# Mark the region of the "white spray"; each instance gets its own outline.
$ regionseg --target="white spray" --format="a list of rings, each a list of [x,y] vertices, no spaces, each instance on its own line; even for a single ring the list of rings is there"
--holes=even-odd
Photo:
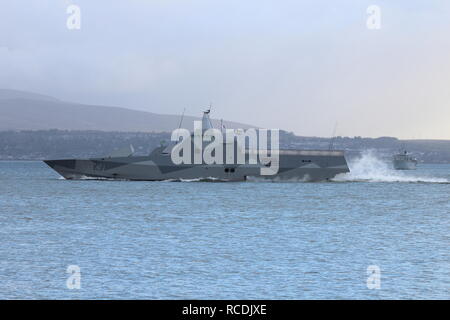
[[[438,183],[449,183],[450,181],[444,178],[440,178],[423,176],[419,176],[417,171],[404,171],[394,170],[389,163],[378,158],[373,150],[367,150],[362,153],[360,157],[355,159],[349,163],[350,171],[349,173],[341,174],[337,175],[333,180],[338,182],[355,181],[380,182],[415,182]]]

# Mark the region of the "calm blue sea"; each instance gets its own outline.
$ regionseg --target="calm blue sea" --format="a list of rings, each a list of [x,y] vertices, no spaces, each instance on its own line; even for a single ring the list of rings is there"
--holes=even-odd
[[[0,298],[7,299],[234,299],[450,299],[450,165],[422,165],[414,172],[395,172],[379,160],[369,155],[352,163],[352,173],[336,178],[334,182],[319,183],[250,181],[237,183],[191,182],[65,181],[41,162],[0,162]],[[81,269],[79,290],[67,288],[67,269],[72,264]],[[374,265],[380,268],[379,289],[369,289],[367,285],[367,268]]]

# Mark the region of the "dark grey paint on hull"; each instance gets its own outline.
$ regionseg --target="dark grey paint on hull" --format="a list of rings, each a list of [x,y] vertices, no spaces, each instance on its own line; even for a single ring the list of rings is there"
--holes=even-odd
[[[66,179],[81,179],[85,178],[104,179],[137,180],[151,181],[172,180],[189,180],[193,179],[206,180],[235,181],[243,181],[251,177],[274,180],[293,180],[316,181],[328,180],[341,173],[350,172],[343,151],[290,151],[284,151],[280,150],[278,175],[264,176],[260,174],[261,164],[255,164],[239,165],[235,164],[211,165],[204,164],[190,165],[176,165],[172,163],[170,155],[164,154],[159,150],[155,150],[151,155],[143,157],[129,157],[82,159],[48,160],[44,162]]]

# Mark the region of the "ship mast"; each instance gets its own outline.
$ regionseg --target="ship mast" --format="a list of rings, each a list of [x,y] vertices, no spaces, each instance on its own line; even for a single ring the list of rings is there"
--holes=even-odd
[[[209,116],[209,115],[211,111],[212,105],[210,102],[209,108],[205,111],[203,112],[202,123],[202,128],[203,132],[209,129],[212,129],[213,127],[212,123]]]

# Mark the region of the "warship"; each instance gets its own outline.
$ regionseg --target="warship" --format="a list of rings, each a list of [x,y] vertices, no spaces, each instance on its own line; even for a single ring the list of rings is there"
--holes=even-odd
[[[415,170],[418,162],[416,158],[415,158],[409,153],[406,150],[404,151],[394,155],[393,160],[393,166],[395,170]]]
[[[237,147],[232,148],[234,162],[225,161],[221,164],[207,164],[204,159],[199,163],[184,163],[178,164],[173,161],[171,154],[176,144],[161,145],[145,156],[136,156],[132,147],[117,151],[108,156],[96,158],[78,159],[44,160],[46,164],[66,179],[101,179],[155,181],[172,180],[178,181],[189,180],[194,180],[244,181],[250,179],[317,181],[330,180],[338,174],[349,172],[347,162],[343,151],[337,150],[308,150],[276,149],[277,157],[272,159],[269,163],[261,161],[257,163],[238,163],[236,155]],[[203,131],[213,128],[209,116],[210,110],[203,112],[202,125]],[[262,174],[263,169],[274,164],[270,162],[276,162],[277,170],[270,175]],[[224,141],[223,150],[223,158],[229,158],[228,150]],[[250,152],[246,149],[245,154],[248,159]]]

